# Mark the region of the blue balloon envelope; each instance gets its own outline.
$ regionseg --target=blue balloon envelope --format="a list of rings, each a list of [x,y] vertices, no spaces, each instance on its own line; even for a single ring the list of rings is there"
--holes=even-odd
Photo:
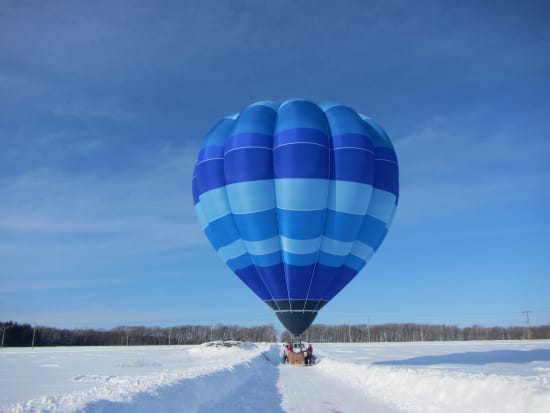
[[[293,334],[300,334],[309,327],[320,309],[343,289],[367,263],[385,237],[394,215],[398,201],[398,163],[391,141],[379,125],[345,105],[330,102],[317,104],[307,100],[295,99],[280,104],[268,101],[254,103],[239,113],[222,118],[209,132],[199,153],[193,176],[193,194],[196,212],[207,238],[229,268],[262,300],[273,309],[284,326]]]

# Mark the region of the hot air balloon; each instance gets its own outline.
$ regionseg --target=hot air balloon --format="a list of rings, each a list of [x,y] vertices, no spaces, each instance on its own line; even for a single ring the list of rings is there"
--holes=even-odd
[[[398,201],[398,163],[392,143],[382,128],[371,119],[342,104],[330,102],[317,104],[304,99],[293,99],[280,104],[269,101],[256,102],[240,112],[221,119],[206,136],[194,169],[192,187],[196,214],[209,241],[228,267],[262,300],[274,310],[281,323],[294,335],[300,335],[311,325],[319,310],[340,292],[368,262],[385,237],[394,215]]]

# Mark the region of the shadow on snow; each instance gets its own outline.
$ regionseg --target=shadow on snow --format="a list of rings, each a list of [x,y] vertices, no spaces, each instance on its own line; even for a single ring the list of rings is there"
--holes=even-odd
[[[535,349],[531,350],[498,350],[482,352],[473,352],[455,353],[443,355],[431,355],[399,360],[391,360],[375,362],[372,364],[385,365],[422,365],[445,364],[457,364],[484,365],[492,363],[527,363],[535,361],[550,361],[550,350],[546,349]]]
[[[259,356],[246,363],[242,363],[214,373],[189,379],[183,379],[169,385],[159,387],[153,392],[141,392],[127,402],[102,400],[91,402],[84,407],[83,411],[90,412],[186,412],[201,412],[199,413],[258,411],[273,413],[282,413],[282,397],[278,391],[277,384],[279,377],[279,370],[276,365],[266,360],[263,356]]]

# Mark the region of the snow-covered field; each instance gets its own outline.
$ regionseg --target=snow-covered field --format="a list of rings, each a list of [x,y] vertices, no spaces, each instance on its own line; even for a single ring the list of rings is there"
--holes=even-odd
[[[271,344],[252,345],[245,347],[165,346],[157,347],[73,347],[22,349],[5,348],[0,351],[0,412],[120,412],[400,412],[550,412],[550,341],[503,342],[454,342],[375,344],[313,344],[320,362],[312,367],[295,367],[279,364],[279,347]]]

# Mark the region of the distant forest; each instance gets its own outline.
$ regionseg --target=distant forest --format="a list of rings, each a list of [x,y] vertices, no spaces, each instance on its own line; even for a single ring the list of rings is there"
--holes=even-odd
[[[340,325],[336,326],[319,324],[313,325],[303,334],[303,340],[320,343],[341,342],[363,343],[370,342],[401,342],[424,341],[459,341],[482,340],[511,340],[534,339],[550,339],[550,325],[524,327],[520,326],[508,327],[485,327],[477,325],[462,328],[455,326],[426,324],[403,323],[399,324],[365,325]],[[283,339],[288,339],[289,334],[285,332]]]
[[[277,340],[277,332],[272,325],[249,327],[219,325],[186,325],[166,328],[137,326],[119,327],[108,330],[84,329],[62,329],[10,322],[0,322],[0,333],[1,347],[58,346],[115,346],[138,345],[175,345],[198,344],[210,341],[223,340],[236,340],[256,342],[273,342]],[[459,328],[455,326],[403,323],[404,324],[360,325],[329,325],[317,324],[310,327],[302,336],[305,341],[317,343],[347,342],[356,343],[379,342],[434,341],[504,340],[539,339],[550,339],[550,325],[526,327],[489,327],[475,326]],[[286,332],[281,335],[280,340],[285,342],[290,339],[290,334]]]
[[[82,329],[62,329],[10,322],[4,323],[0,322],[0,334],[1,346],[110,346],[143,345],[178,345],[199,344],[210,341],[219,340],[236,340],[256,342],[271,342],[276,340],[276,331],[272,325],[248,327],[217,325],[213,326],[199,325],[187,325],[163,328],[159,327],[131,326],[116,327],[110,330]]]

